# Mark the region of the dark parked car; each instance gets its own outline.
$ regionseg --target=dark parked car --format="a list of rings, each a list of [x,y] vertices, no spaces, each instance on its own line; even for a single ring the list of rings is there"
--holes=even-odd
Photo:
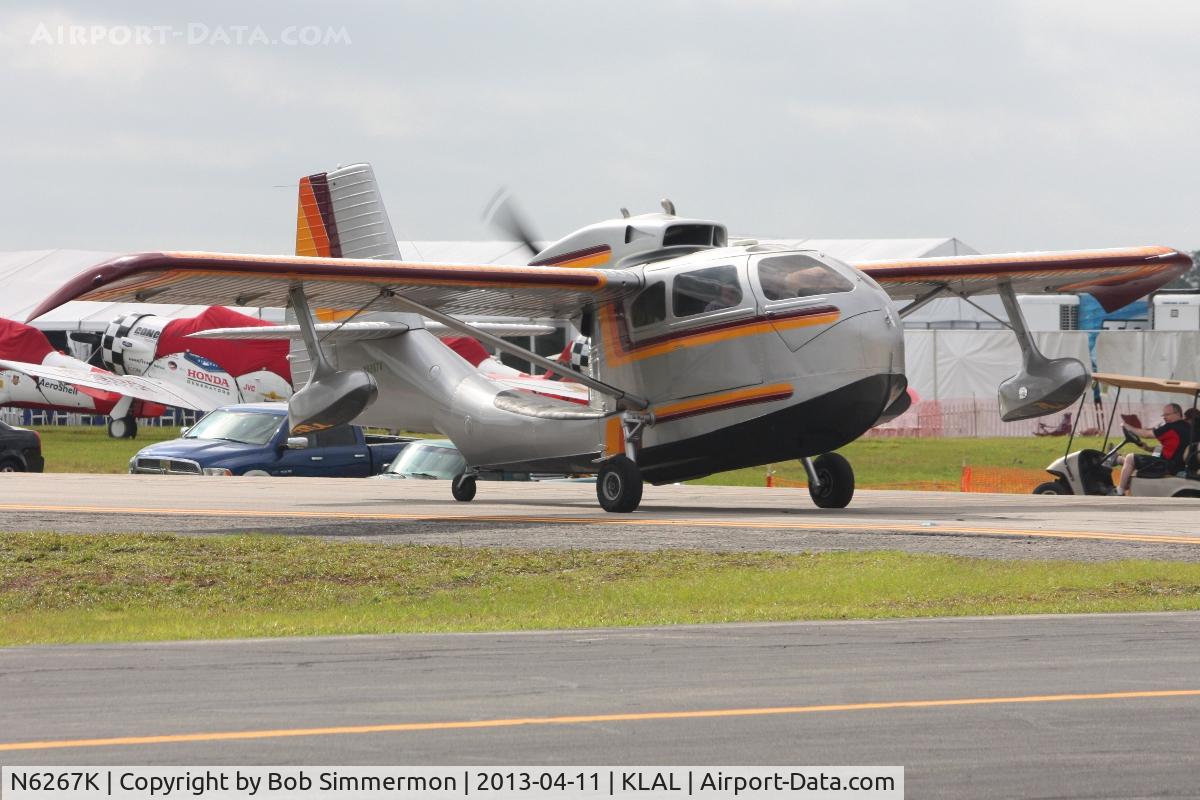
[[[40,437],[36,431],[13,427],[0,421],[0,472],[43,472],[44,462],[41,450]]]

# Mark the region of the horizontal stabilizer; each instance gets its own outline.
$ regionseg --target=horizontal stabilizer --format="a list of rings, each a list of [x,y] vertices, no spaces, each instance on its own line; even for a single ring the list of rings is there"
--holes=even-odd
[[[476,329],[496,336],[507,337],[548,335],[556,331],[554,326],[543,324],[510,322],[474,322],[468,321],[467,324]],[[462,335],[435,321],[426,321],[426,329],[439,337],[457,336]]]
[[[610,413],[600,409],[519,391],[505,390],[496,395],[492,402],[496,408],[512,413],[535,418],[562,420],[596,420],[605,418]]]
[[[391,321],[361,321],[341,323],[321,323],[314,326],[321,339],[329,338],[345,340],[376,340],[400,335],[410,330],[410,326],[404,323]],[[235,340],[276,340],[299,339],[303,337],[300,326],[295,324],[286,324],[267,327],[256,327],[216,328],[189,334],[188,338]]]
[[[489,379],[504,386],[559,400],[586,405],[589,400],[589,390],[581,384],[565,381],[552,381],[537,377],[522,377],[487,375]]]
[[[107,391],[164,405],[205,412],[210,411],[217,407],[218,403],[155,379],[138,376],[118,375],[104,371],[87,371],[4,360],[0,360],[0,369],[19,371],[37,378],[59,381],[77,386]]]
[[[404,323],[389,321],[360,321],[343,323],[322,323],[315,326],[320,338],[347,341],[377,340],[399,335],[408,331],[411,327]],[[299,325],[278,325],[270,327],[238,328],[217,328],[190,334],[188,338],[235,340],[274,340],[303,338]],[[469,324],[474,328],[500,336],[538,336],[551,333],[555,330],[553,326],[540,324],[521,323],[478,322]],[[439,323],[429,322],[426,329],[438,336],[455,336],[459,335]]]

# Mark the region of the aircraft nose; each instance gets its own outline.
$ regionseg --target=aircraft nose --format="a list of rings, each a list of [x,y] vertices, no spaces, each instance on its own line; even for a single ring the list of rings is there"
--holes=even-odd
[[[864,323],[859,330],[867,364],[871,367],[890,374],[902,374],[904,370],[904,348],[903,327],[896,309],[888,302],[884,302],[876,312],[864,315]]]

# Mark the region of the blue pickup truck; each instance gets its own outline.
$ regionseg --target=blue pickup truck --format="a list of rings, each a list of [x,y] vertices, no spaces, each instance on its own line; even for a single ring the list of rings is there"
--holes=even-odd
[[[380,473],[412,440],[400,437],[367,435],[361,426],[343,425],[303,436],[288,436],[287,407],[285,403],[257,403],[226,406],[209,413],[177,439],[146,446],[129,461],[129,473],[153,474],[343,477],[365,477]]]

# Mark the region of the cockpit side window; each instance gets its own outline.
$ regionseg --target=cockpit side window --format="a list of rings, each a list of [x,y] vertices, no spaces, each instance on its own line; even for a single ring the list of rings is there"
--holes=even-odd
[[[735,307],[741,305],[743,294],[738,279],[736,266],[728,265],[696,270],[676,276],[673,287],[672,300],[673,313],[675,317],[683,317]]]
[[[769,300],[781,300],[848,291],[853,290],[853,283],[827,265],[809,256],[797,254],[763,258],[758,265],[758,275],[765,297]]]
[[[648,326],[666,320],[666,296],[665,283],[659,282],[651,285],[638,294],[631,304],[630,313],[632,327],[636,329]]]

